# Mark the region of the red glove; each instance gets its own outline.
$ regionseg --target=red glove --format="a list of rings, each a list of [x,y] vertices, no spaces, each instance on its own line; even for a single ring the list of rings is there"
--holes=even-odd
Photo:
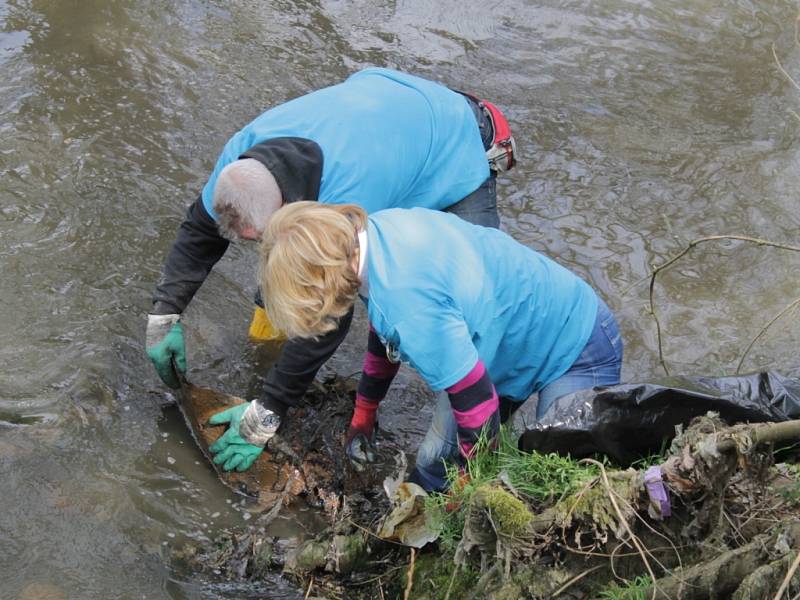
[[[355,409],[346,435],[344,444],[347,455],[356,468],[363,468],[364,463],[374,461],[374,455],[370,446],[374,436],[378,403],[369,400],[357,393],[355,404]]]
[[[346,445],[350,443],[356,434],[360,432],[368,439],[372,439],[376,420],[377,411],[379,404],[369,400],[360,395],[356,395],[355,408],[345,440]]]

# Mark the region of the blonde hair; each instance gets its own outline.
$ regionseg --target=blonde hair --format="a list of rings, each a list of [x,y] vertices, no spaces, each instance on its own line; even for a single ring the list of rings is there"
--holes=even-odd
[[[357,233],[366,227],[366,212],[358,205],[329,205],[303,201],[288,204],[276,211],[268,223],[261,242],[260,253],[259,278],[266,311],[273,324],[291,337],[317,337],[335,329],[338,320],[348,312],[354,303],[359,284],[358,277],[352,264],[358,250]]]

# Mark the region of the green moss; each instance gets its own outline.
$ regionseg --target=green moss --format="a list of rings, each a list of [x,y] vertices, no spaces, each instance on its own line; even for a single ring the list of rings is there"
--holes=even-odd
[[[598,476],[599,470],[593,465],[583,463],[557,454],[527,453],[518,450],[517,439],[509,429],[501,428],[496,445],[492,446],[484,439],[479,440],[477,453],[467,464],[467,477],[456,467],[449,468],[450,491],[445,495],[433,494],[425,500],[425,509],[433,526],[440,532],[439,543],[447,551],[453,552],[460,541],[465,523],[466,508],[472,505],[473,495],[484,486],[514,490],[512,494],[504,494],[495,501],[499,505],[492,508],[493,517],[503,522],[504,533],[515,536],[531,521],[531,511],[538,511],[585,489],[587,483]],[[605,508],[607,501],[599,512],[603,520],[603,529],[614,524],[614,518]],[[569,509],[564,508],[564,520],[569,518]],[[585,506],[578,511],[583,514],[588,510]]]
[[[563,527],[568,527],[573,521],[580,521],[592,524],[597,531],[610,531],[621,537],[624,533],[616,510],[605,487],[598,482],[593,486],[583,489],[576,493],[561,499],[554,507],[556,521]],[[608,472],[609,485],[615,497],[625,500],[618,503],[624,517],[629,520],[634,516],[631,500],[637,493],[633,485],[636,480],[630,470]]]
[[[533,516],[524,503],[503,488],[487,485],[476,490],[473,501],[478,502],[490,511],[493,522],[498,529],[498,533],[510,536],[521,535]]]
[[[599,592],[598,598],[604,600],[647,600],[650,596],[649,592],[652,581],[649,576],[639,576],[621,586],[615,582]]]

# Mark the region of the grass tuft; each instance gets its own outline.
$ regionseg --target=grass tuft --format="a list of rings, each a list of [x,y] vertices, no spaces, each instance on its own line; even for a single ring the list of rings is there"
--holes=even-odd
[[[648,592],[653,580],[648,575],[636,577],[632,580],[621,586],[615,582],[610,585],[599,593],[598,597],[602,600],[647,600],[649,596]]]
[[[447,494],[433,494],[426,499],[426,511],[432,519],[432,525],[440,531],[440,543],[445,550],[454,551],[463,531],[465,512],[459,508],[468,506],[473,496],[478,490],[493,485],[497,487],[499,482],[511,488],[511,492],[534,506],[554,502],[583,488],[586,483],[598,475],[597,468],[557,454],[529,453],[523,452],[518,448],[517,439],[509,429],[502,427],[494,448],[484,436],[478,442],[475,456],[467,464],[464,471],[453,465],[446,466],[450,489]],[[529,519],[530,511],[526,509],[524,513],[511,507],[507,499],[498,497],[501,511],[509,509],[506,514],[512,530],[520,529],[519,523]]]

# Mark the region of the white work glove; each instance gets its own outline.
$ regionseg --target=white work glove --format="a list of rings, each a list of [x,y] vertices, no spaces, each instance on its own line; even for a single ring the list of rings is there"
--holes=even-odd
[[[162,381],[171,388],[178,388],[180,384],[175,372],[175,368],[184,375],[186,371],[186,357],[184,336],[179,314],[167,314],[163,315],[149,314],[147,324],[145,345],[147,354],[153,363],[158,374]]]
[[[240,422],[239,431],[242,438],[250,444],[264,446],[273,437],[280,426],[281,420],[279,416],[263,406],[255,400],[252,400],[243,414]]]

